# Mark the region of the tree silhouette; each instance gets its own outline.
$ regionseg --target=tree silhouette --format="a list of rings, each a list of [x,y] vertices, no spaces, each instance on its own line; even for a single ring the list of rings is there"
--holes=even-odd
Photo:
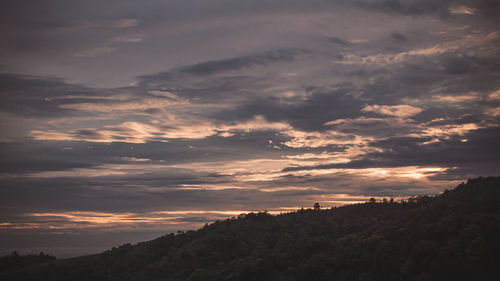
[[[314,207],[314,210],[320,210],[320,204],[317,202],[316,202],[313,207]]]

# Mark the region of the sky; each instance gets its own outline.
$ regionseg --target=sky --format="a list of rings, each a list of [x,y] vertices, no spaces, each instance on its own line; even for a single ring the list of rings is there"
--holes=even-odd
[[[311,207],[316,201],[325,208],[366,201],[371,197],[403,198],[414,195],[437,194],[475,176],[500,175],[500,2],[493,0],[272,0],[147,0],[74,1],[70,0],[2,0],[0,10],[0,254],[45,252],[62,258],[94,253],[126,243],[148,240],[170,232],[199,228],[203,224],[253,211],[268,211],[273,214]]]

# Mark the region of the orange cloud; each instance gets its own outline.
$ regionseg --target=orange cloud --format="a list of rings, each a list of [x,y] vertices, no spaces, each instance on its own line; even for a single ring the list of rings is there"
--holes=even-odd
[[[405,118],[413,116],[423,111],[422,110],[421,108],[420,108],[408,105],[395,105],[391,106],[383,105],[368,105],[361,110],[364,112],[374,112],[378,114],[393,116],[401,118]]]

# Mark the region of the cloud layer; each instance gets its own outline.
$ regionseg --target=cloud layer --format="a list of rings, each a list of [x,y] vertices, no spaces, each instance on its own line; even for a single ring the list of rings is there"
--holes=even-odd
[[[146,3],[135,1],[86,1],[84,5],[77,1],[39,1],[28,8],[20,1],[3,1],[0,7],[2,35],[0,77],[0,178],[0,252],[41,250],[64,256],[90,253],[122,243],[152,238],[165,232],[195,228],[207,222],[245,212],[264,210],[276,213],[312,206],[315,201],[326,207],[365,201],[371,197],[397,197],[437,193],[469,177],[497,174],[500,167],[500,75],[498,3],[487,0],[463,1],[257,1],[216,1],[150,1]]]

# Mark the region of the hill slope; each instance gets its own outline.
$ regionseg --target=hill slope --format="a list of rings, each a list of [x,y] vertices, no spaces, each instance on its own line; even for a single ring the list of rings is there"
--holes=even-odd
[[[404,203],[366,203],[319,211],[306,210],[275,216],[264,213],[250,214],[214,223],[197,230],[175,235],[169,234],[154,240],[133,245],[127,245],[96,255],[63,260],[54,260],[15,271],[0,273],[0,280],[228,280],[439,280],[494,280],[500,273],[500,177],[474,179],[438,196],[414,198]]]

